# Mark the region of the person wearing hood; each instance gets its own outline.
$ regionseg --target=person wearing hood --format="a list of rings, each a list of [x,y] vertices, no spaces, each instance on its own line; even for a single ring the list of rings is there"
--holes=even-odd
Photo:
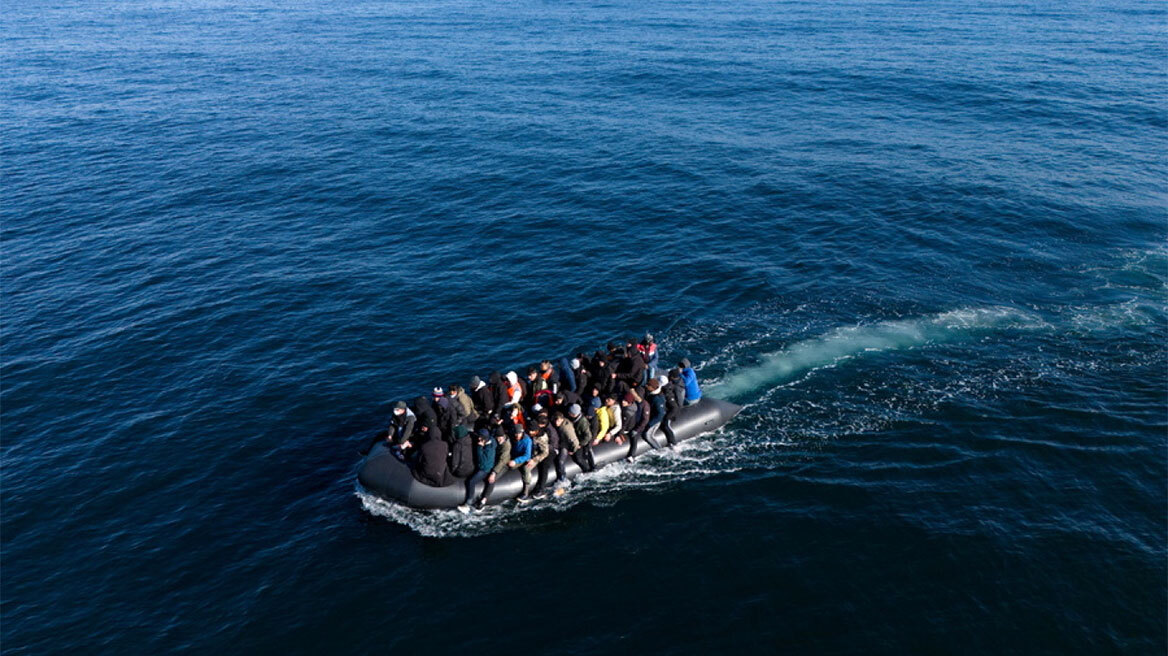
[[[591,376],[588,369],[585,365],[585,358],[580,354],[569,362],[573,383],[572,390],[583,397],[586,395],[591,383]]]
[[[478,376],[473,376],[470,381],[470,394],[472,402],[479,417],[485,417],[493,413],[496,407],[495,400],[495,396],[488,385],[481,380]],[[493,375],[498,376],[497,372]]]
[[[592,440],[593,436],[591,423],[579,404],[568,407],[568,419],[571,424],[579,444],[575,458],[577,463],[584,472],[590,472],[596,469],[592,449]]]
[[[511,442],[501,425],[495,428],[493,439],[495,446],[494,463],[486,477],[483,490],[475,504],[476,508],[481,509],[485,506],[498,478],[508,471],[511,460]]]
[[[645,372],[647,367],[644,358],[635,350],[624,350],[619,361],[617,372],[617,380],[624,383],[629,389],[636,387],[642,384]]]
[[[598,391],[600,396],[607,396],[613,388],[615,375],[612,371],[610,364],[608,360],[603,353],[598,351],[592,359],[591,382],[592,386]]]
[[[423,425],[430,425],[437,426],[438,420],[437,415],[432,405],[430,398],[425,396],[419,396],[414,400],[413,409],[416,418],[414,432],[417,437]]]
[[[678,367],[685,389],[685,405],[691,405],[698,402],[701,398],[702,394],[698,383],[697,376],[688,359],[684,358],[679,362]]]
[[[553,406],[555,409],[564,410],[570,406],[576,404],[581,404],[581,400],[580,396],[570,390],[564,389],[555,394]]]
[[[504,408],[509,409],[514,406],[520,405],[525,397],[526,391],[525,387],[519,379],[518,374],[514,371],[508,371],[503,382],[504,396],[505,401],[500,405]]]
[[[490,475],[496,463],[496,441],[491,436],[486,429],[481,429],[475,433],[474,462],[474,472],[466,481],[466,496],[463,504],[457,507],[461,512],[466,513],[470,511],[470,506],[475,498],[474,492],[478,484],[485,481]]]
[[[418,458],[412,472],[415,478],[424,484],[436,487],[443,487],[455,482],[447,465],[448,446],[440,437],[433,435],[428,435],[418,448]],[[429,432],[429,428],[423,425],[423,432]]]
[[[489,377],[489,388],[494,399],[492,412],[502,412],[504,405],[508,402],[507,387],[507,381],[505,377],[497,371],[493,371]]]
[[[466,426],[459,424],[453,428],[453,438],[451,442],[451,473],[458,478],[466,478],[474,472],[474,443]]]
[[[577,392],[577,385],[573,368],[571,363],[574,362],[566,357],[559,360],[559,372],[558,374],[560,382],[559,390]]]

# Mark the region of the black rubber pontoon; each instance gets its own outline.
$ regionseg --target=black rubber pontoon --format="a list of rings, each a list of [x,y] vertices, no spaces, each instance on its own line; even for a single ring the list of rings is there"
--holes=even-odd
[[[392,454],[384,442],[380,442],[371,451],[361,466],[358,475],[359,483],[365,490],[382,498],[420,509],[454,508],[465,501],[466,485],[463,478],[446,487],[433,487],[420,482],[414,478],[408,466]],[[679,441],[688,440],[719,428],[727,423],[741,411],[742,407],[726,401],[704,397],[698,403],[681,409],[679,415],[670,425]],[[495,504],[517,497],[522,492],[522,480],[517,469],[504,473],[496,483],[487,503]],[[597,468],[628,457],[629,445],[608,442],[592,447]],[[582,469],[570,459],[565,465],[565,473],[570,479],[580,474]],[[638,444],[638,456],[652,448],[645,439]],[[653,435],[664,446],[666,441],[664,434],[658,431]],[[482,492],[482,484],[476,487],[476,495]]]

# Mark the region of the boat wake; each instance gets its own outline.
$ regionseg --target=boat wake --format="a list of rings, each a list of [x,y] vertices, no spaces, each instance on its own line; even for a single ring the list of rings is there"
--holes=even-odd
[[[1151,273],[1124,271],[1108,273],[1107,284],[1124,283],[1142,288],[1112,304],[1054,307],[1042,311],[1003,306],[963,308],[915,318],[887,320],[830,329],[816,337],[790,340],[786,346],[760,357],[757,353],[774,343],[776,326],[796,324],[788,309],[768,326],[753,315],[741,325],[714,326],[706,334],[690,325],[683,334],[661,336],[665,353],[707,349],[703,373],[707,394],[745,404],[746,408],[738,418],[712,434],[681,444],[678,449],[650,452],[633,463],[622,461],[574,479],[564,492],[520,507],[513,501],[468,515],[455,510],[420,511],[382,500],[359,489],[357,493],[365,509],[428,537],[472,536],[569,521],[564,511],[584,503],[608,507],[633,492],[667,488],[676,483],[747,470],[773,472],[795,452],[819,441],[873,433],[905,421],[928,421],[947,404],[968,404],[1061,377],[1074,377],[1098,367],[1091,340],[1112,340],[1114,331],[1157,330],[1166,322],[1165,281],[1158,267],[1165,257],[1152,257]],[[960,347],[928,361],[888,361],[876,368],[861,366],[865,355],[930,349],[944,345]],[[814,373],[855,361],[857,373],[844,387],[830,386],[804,393],[799,386],[813,380]],[[1079,358],[1052,360],[1042,351],[1056,341],[1065,347],[1068,340],[1080,340]],[[1161,354],[1132,353],[1130,366],[1140,366]],[[999,346],[1013,338],[1016,348],[1003,351]],[[995,348],[979,349],[989,340]]]
[[[831,365],[870,352],[901,350],[962,339],[992,330],[1045,328],[1049,326],[1037,316],[1014,308],[992,307],[993,308],[955,310],[917,319],[889,321],[838,328],[821,337],[798,342],[781,351],[763,356],[761,364],[736,370],[721,380],[706,386],[712,396],[733,400],[789,378],[799,373]]]

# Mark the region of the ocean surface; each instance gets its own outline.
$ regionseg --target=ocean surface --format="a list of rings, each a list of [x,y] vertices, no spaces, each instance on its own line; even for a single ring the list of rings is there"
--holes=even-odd
[[[741,2],[635,1],[291,2],[29,0],[4,3],[0,122],[0,455],[0,650],[5,654],[316,653],[805,654],[1160,654],[1168,647],[1168,5],[1153,0]],[[657,335],[665,359],[692,358],[710,394],[745,404],[745,412],[717,434],[579,479],[562,498],[472,515],[404,510],[357,489],[358,450],[387,420],[392,402],[430,389],[648,331]]]

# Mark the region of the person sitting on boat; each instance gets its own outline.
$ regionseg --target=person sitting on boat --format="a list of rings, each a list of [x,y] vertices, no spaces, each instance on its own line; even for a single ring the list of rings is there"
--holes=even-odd
[[[586,394],[590,386],[591,381],[591,377],[587,368],[584,364],[585,359],[582,353],[570,361],[570,369],[574,383],[571,390],[582,396]]]
[[[637,353],[621,348],[618,352],[618,358],[614,375],[615,380],[623,385],[622,393],[641,383],[642,376],[646,366],[642,357]]]
[[[400,449],[407,449],[412,446],[410,440],[414,433],[416,416],[403,401],[399,401],[394,404],[387,439],[391,445]]]
[[[441,438],[441,433],[435,426],[422,425],[423,438],[418,449],[418,457],[412,472],[415,478],[424,484],[436,487],[442,487],[452,484],[454,480],[447,463],[448,453],[448,445]]]
[[[561,391],[565,390],[575,392],[577,388],[577,385],[574,372],[571,364],[572,359],[565,357],[560,359],[558,371],[557,375],[559,380],[557,391]]]
[[[493,411],[501,413],[503,408],[509,401],[507,390],[508,382],[506,378],[497,371],[492,371],[488,380],[488,387],[493,397],[494,403]]]
[[[645,382],[657,376],[656,372],[658,364],[658,348],[655,342],[653,335],[647,333],[636,346],[637,351],[642,357],[646,364],[646,373]]]
[[[685,405],[691,405],[698,402],[701,398],[702,394],[697,380],[697,376],[688,359],[684,358],[678,364],[678,369],[685,388]]]
[[[545,382],[548,388],[553,394],[560,389],[560,378],[558,373],[552,364],[550,360],[544,359],[539,366],[539,375]]]
[[[552,425],[559,435],[559,451],[552,456],[556,457],[557,483],[566,478],[565,469],[568,458],[576,459],[580,446],[573,424],[567,420],[564,410],[558,409],[552,414]],[[577,408],[579,404],[574,404]]]
[[[480,483],[485,482],[490,475],[496,463],[496,441],[486,429],[480,429],[475,434],[474,461],[474,473],[466,481],[466,493],[464,503],[457,508],[464,513],[469,511],[470,506],[474,500],[475,487]]]
[[[495,397],[488,385],[481,380],[478,376],[473,376],[470,381],[469,393],[476,412],[480,418],[484,418],[492,413],[495,409]]]
[[[413,446],[419,446],[424,440],[426,436],[423,432],[424,427],[432,426],[437,430],[438,422],[438,416],[434,409],[429,397],[423,396],[419,396],[415,398],[413,405],[413,411],[416,416],[413,434],[411,441]]]
[[[651,407],[650,420],[646,434],[647,436],[658,431],[664,432],[669,446],[674,446],[677,442],[676,437],[666,418],[668,414],[668,407],[667,396],[662,387],[669,380],[664,376],[650,380],[647,385],[648,399]],[[668,391],[672,394],[672,388]]]
[[[533,440],[526,430],[516,428],[513,432],[513,442],[511,450],[511,459],[508,464],[509,469],[519,469],[523,484],[523,488],[520,497],[521,502],[525,502],[530,499],[531,472],[527,465],[533,456]]]
[[[609,432],[612,425],[611,414],[609,411],[604,399],[602,399],[600,405],[595,408],[591,420],[593,440],[593,446],[598,445],[609,437]]]
[[[585,404],[588,410],[590,416],[599,408],[603,406],[603,397],[599,389],[593,386],[588,389],[585,399],[586,403]]]
[[[592,360],[592,379],[591,384],[599,393],[602,397],[608,395],[613,388],[615,376],[607,359],[599,350]]]
[[[450,470],[455,478],[466,478],[474,472],[474,441],[470,436],[468,429],[465,425],[459,424],[454,427],[450,448],[451,458]]]
[[[509,407],[505,412],[502,418],[503,425],[509,430],[513,427],[523,428],[527,425],[527,420],[523,412],[522,408],[518,403]]]
[[[581,397],[572,391],[567,389],[562,389],[553,396],[553,408],[559,410],[565,410],[572,405],[581,403]]]
[[[630,440],[629,460],[635,459],[639,439],[644,438],[654,450],[659,449],[660,445],[655,436],[649,432],[652,410],[650,404],[642,395],[641,389],[629,393],[633,396],[633,404],[636,409],[634,426],[628,433]]]
[[[537,476],[536,482],[531,492],[534,497],[539,498],[543,496],[543,490],[548,478],[548,473],[554,459],[550,457],[553,452],[552,446],[552,436],[548,428],[548,422],[546,414],[534,418],[532,425],[528,432],[533,441],[533,450],[532,457],[527,463],[523,472],[530,476],[530,472],[535,472]],[[525,487],[529,486],[530,480],[528,477],[525,481]],[[558,436],[555,444],[558,448]]]
[[[603,405],[596,412],[598,423],[594,445],[602,442],[615,441],[619,444],[624,444],[621,435],[622,426],[620,409],[617,404],[615,396],[611,395],[604,398]]]
[[[502,384],[505,392],[504,397],[505,401],[501,405],[505,408],[509,408],[521,404],[526,394],[526,390],[515,371],[509,371],[506,375],[505,379]]]
[[[555,483],[561,483],[567,479],[565,464],[570,455],[567,442],[560,429],[551,418],[550,413],[542,413],[537,420],[540,426],[548,433],[549,454],[548,459],[554,468],[556,475]]]
[[[449,388],[448,396],[450,400],[452,408],[455,409],[455,419],[457,423],[469,427],[473,427],[478,417],[478,413],[471,398],[459,384],[452,384]]]
[[[571,423],[580,446],[576,453],[576,462],[585,473],[595,470],[595,463],[592,451],[592,442],[593,434],[590,419],[583,414],[583,410],[579,404],[568,407],[568,418]]]
[[[495,444],[495,461],[486,478],[483,491],[476,502],[476,507],[480,509],[485,506],[489,497],[498,478],[508,471],[511,460],[511,441],[500,424],[494,431],[493,439]]]
[[[547,380],[536,367],[530,367],[527,373],[527,384],[526,395],[524,399],[524,405],[529,408],[538,404],[547,407],[550,403],[552,392]]]
[[[620,416],[621,429],[619,432],[619,436],[622,441],[631,441],[631,436],[636,424],[638,408],[636,402],[636,398],[633,392],[629,391],[622,395],[619,402],[618,409]]]

